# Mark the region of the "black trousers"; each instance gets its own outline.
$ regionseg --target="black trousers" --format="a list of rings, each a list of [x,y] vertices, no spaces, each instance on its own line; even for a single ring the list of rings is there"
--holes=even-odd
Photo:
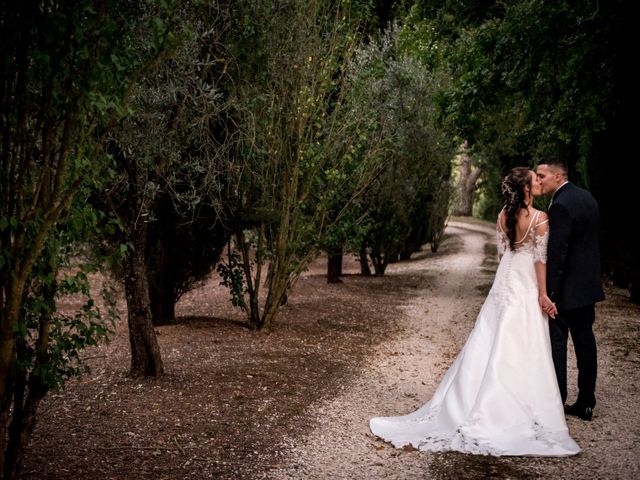
[[[550,335],[553,359],[561,397],[564,404],[567,398],[567,348],[568,334],[570,333],[574,345],[578,371],[578,386],[579,392],[576,403],[583,407],[594,407],[596,403],[595,394],[597,371],[597,349],[592,327],[595,317],[595,304],[560,312],[555,319],[549,318]]]

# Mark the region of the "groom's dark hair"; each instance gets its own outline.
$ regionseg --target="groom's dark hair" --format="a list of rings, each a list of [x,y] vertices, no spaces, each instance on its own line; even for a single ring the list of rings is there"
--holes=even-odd
[[[549,156],[541,159],[539,164],[543,164],[562,170],[565,176],[568,176],[568,169],[567,165],[565,161],[559,157],[555,156]]]

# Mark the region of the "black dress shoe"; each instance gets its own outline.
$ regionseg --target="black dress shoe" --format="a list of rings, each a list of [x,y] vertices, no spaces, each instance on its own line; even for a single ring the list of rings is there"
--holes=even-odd
[[[564,410],[567,415],[577,416],[583,420],[590,421],[592,418],[593,411],[593,407],[589,407],[581,406],[577,404],[574,404],[570,406],[565,405]]]

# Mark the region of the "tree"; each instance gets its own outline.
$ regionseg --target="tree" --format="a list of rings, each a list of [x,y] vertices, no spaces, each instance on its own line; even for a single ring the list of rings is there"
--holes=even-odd
[[[358,164],[350,161],[362,142],[354,133],[361,131],[357,125],[369,120],[362,113],[344,108],[344,67],[358,38],[357,29],[361,18],[358,3],[290,0],[286,2],[238,2],[234,16],[239,21],[234,32],[233,52],[241,69],[236,76],[239,80],[234,91],[237,99],[240,129],[245,133],[238,155],[246,163],[239,178],[239,207],[235,215],[244,221],[234,243],[240,254],[237,264],[232,255],[222,267],[228,285],[235,285],[234,301],[247,310],[250,325],[257,329],[269,329],[288,291],[317,252],[320,238],[375,175],[377,158],[374,154],[364,154]],[[241,287],[236,280],[241,271],[245,282]],[[263,304],[260,297],[263,286],[266,290]],[[267,269],[266,280],[263,276],[263,267]]]
[[[152,316],[152,323],[156,326],[175,323],[175,305],[185,293],[192,289],[213,270],[219,260],[225,245],[233,228],[233,219],[229,219],[224,222],[219,219],[220,211],[206,199],[196,206],[190,207],[190,212],[176,206],[170,195],[161,194],[153,203],[154,219],[148,224],[146,266],[149,288],[149,297]]]
[[[359,252],[371,227],[364,203],[366,196],[366,190],[361,197],[353,201],[334,223],[330,226],[320,240],[320,248],[327,253],[327,283],[341,283],[343,255],[348,252]],[[367,255],[365,250],[361,263],[361,274],[370,275],[370,270],[367,274],[368,263]],[[337,208],[345,206],[338,201],[333,207],[334,215],[338,214]]]
[[[241,167],[241,160],[235,157],[235,146],[241,134],[234,117],[234,104],[230,94],[234,79],[229,73],[235,69],[228,67],[236,61],[228,50],[228,40],[224,36],[233,22],[232,11],[225,2],[204,3],[196,2],[183,9],[179,18],[186,33],[185,41],[163,68],[160,84],[149,83],[147,93],[163,96],[163,101],[156,110],[157,114],[163,109],[175,111],[174,128],[178,134],[163,148],[165,157],[178,152],[160,177],[164,182],[154,202],[148,231],[147,264],[153,325],[172,323],[175,319],[175,305],[184,293],[191,289],[215,267],[225,245],[235,230],[237,221],[233,216],[237,190],[238,171]],[[155,125],[150,125],[149,136],[153,136]]]
[[[55,226],[31,272],[24,295],[19,320],[14,330],[16,350],[15,364],[12,376],[13,401],[6,449],[4,453],[4,478],[12,478],[18,475],[27,445],[36,423],[38,406],[50,390],[62,388],[68,379],[80,375],[83,371],[80,354],[85,347],[96,345],[107,337],[117,316],[113,292],[108,281],[103,288],[100,303],[96,302],[92,293],[94,285],[89,276],[102,267],[103,260],[87,258],[83,242],[88,238],[93,238],[98,227],[100,214],[84,203],[82,199],[77,199],[70,207],[68,213]],[[75,302],[83,298],[76,312],[65,313],[58,311],[58,303],[71,301],[72,294]]]
[[[117,168],[124,173],[124,181],[118,182],[107,191],[113,203],[115,197],[122,200],[114,206],[125,243],[126,255],[123,260],[123,272],[131,355],[131,366],[130,371],[132,376],[160,376],[164,373],[160,349],[153,327],[149,295],[149,286],[145,259],[146,254],[148,223],[146,218],[149,214],[149,204],[153,196],[154,183],[150,180],[147,165],[137,161],[136,157],[115,142],[111,142],[109,148],[110,153],[116,161]]]
[[[378,42],[373,42],[361,48],[355,58],[352,70],[358,84],[360,108],[368,112],[385,143],[380,153],[386,166],[366,194],[364,202],[368,221],[371,226],[364,239],[377,275],[382,275],[389,262],[407,258],[429,240],[433,240],[432,247],[437,248],[439,232],[443,230],[451,194],[450,181],[452,146],[443,131],[436,126],[436,105],[435,100],[442,78],[438,69],[433,69],[403,48],[400,42],[400,29],[392,26]]]
[[[118,220],[121,230],[114,246],[128,249],[122,274],[126,293],[131,351],[131,373],[135,376],[157,376],[163,373],[162,360],[154,329],[154,311],[156,323],[172,322],[175,303],[185,291],[212,269],[228,236],[223,222],[228,208],[225,204],[229,188],[228,180],[234,168],[229,145],[233,142],[234,130],[226,112],[230,108],[223,89],[225,57],[216,32],[224,27],[225,15],[214,5],[196,5],[185,6],[176,16],[178,44],[153,70],[141,78],[131,94],[131,114],[122,120],[112,136],[109,147],[116,161],[120,173],[103,193],[101,201]],[[184,250],[177,256],[175,249]]]
[[[56,3],[34,1],[4,1],[0,8],[0,133],[0,372],[0,446],[4,478],[14,478],[18,474],[21,455],[34,424],[37,406],[50,387],[61,384],[59,369],[85,345],[97,341],[102,333],[91,323],[94,316],[90,301],[75,317],[54,316],[57,294],[86,287],[65,285],[57,280],[61,251],[67,241],[73,243],[76,222],[83,218],[74,202],[80,192],[99,183],[98,179],[109,177],[112,164],[103,151],[103,142],[125,110],[125,100],[135,79],[154,61],[167,39],[160,8],[153,15],[141,17],[137,8],[128,2],[113,1],[97,4],[84,0]],[[153,38],[142,56],[129,42],[131,32],[150,18]]]
[[[464,142],[461,147],[458,157],[460,162],[459,167],[459,174],[457,192],[457,203],[454,211],[454,215],[463,216],[472,216],[476,190],[478,181],[482,173],[482,169],[478,164],[473,162],[469,150],[468,143]]]

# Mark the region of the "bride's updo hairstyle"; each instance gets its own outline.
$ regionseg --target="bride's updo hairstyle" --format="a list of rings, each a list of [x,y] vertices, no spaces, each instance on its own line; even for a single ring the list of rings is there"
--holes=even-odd
[[[501,189],[504,200],[505,223],[507,228],[506,232],[509,242],[511,251],[515,249],[516,234],[517,214],[521,208],[527,208],[525,201],[525,186],[531,187],[530,169],[526,167],[515,167],[509,171],[502,183]]]

